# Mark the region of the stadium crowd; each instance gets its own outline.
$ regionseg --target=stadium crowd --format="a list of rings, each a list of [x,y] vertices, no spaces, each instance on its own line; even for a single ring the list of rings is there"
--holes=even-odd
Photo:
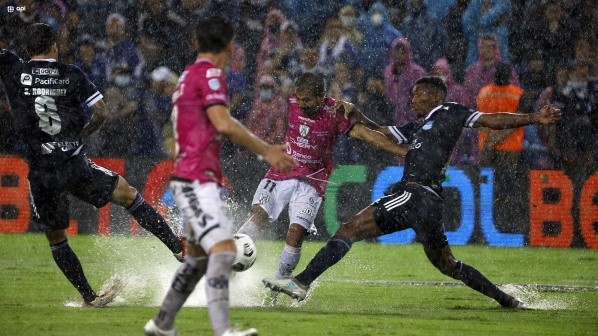
[[[231,113],[256,134],[273,143],[280,143],[286,127],[287,98],[293,91],[294,80],[304,71],[325,75],[331,97],[354,102],[371,119],[381,125],[402,124],[417,118],[410,105],[412,88],[416,80],[427,74],[440,75],[448,85],[448,99],[481,111],[480,102],[482,89],[489,85],[509,85],[518,88],[515,109],[525,113],[550,101],[563,111],[563,120],[555,126],[539,128],[532,124],[517,134],[488,135],[493,141],[483,142],[477,129],[465,131],[452,160],[452,165],[474,168],[491,163],[480,161],[487,151],[515,151],[512,161],[525,169],[563,169],[578,186],[598,165],[598,6],[591,0],[407,0],[400,1],[342,0],[331,1],[291,0],[48,0],[0,0],[0,47],[24,56],[25,27],[35,22],[46,22],[59,33],[60,62],[77,64],[103,94],[112,114],[102,129],[92,137],[87,149],[90,157],[119,157],[127,159],[127,178],[137,188],[142,187],[145,174],[154,163],[173,156],[173,134],[170,120],[172,92],[185,65],[192,63],[196,51],[187,49],[195,21],[218,13],[234,23],[236,32],[231,62],[226,73],[229,90]],[[266,169],[266,164],[252,159],[250,153],[225,145],[223,159],[235,192],[242,204],[249,204],[253,189]],[[335,164],[365,164],[370,172],[376,172],[387,165],[402,163],[400,159],[369,149],[346,137],[340,140],[334,152]],[[8,121],[10,108],[0,83],[0,154],[22,154],[23,150]],[[508,66],[507,84],[496,83],[495,72],[498,64]],[[504,148],[496,147],[507,140],[513,144]]]

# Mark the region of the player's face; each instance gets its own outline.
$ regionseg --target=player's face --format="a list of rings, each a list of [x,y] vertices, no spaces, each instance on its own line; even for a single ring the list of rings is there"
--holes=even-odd
[[[296,94],[297,102],[301,110],[305,115],[310,116],[315,116],[323,102],[324,98],[316,95],[311,92],[305,91],[297,91]]]
[[[434,107],[438,106],[441,102],[438,98],[439,95],[438,90],[428,85],[416,85],[413,89],[412,106],[418,117],[422,117],[427,115]]]

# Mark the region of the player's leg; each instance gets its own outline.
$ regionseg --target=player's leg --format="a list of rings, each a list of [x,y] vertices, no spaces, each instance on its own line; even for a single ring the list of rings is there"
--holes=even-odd
[[[255,239],[259,238],[259,233],[261,229],[265,227],[269,222],[268,218],[268,214],[261,206],[257,204],[253,204],[249,218],[246,221],[239,229],[237,233],[249,235],[251,237]]]
[[[302,250],[302,244],[306,237],[311,234],[316,234],[317,230],[314,224],[315,218],[321,204],[322,199],[315,188],[305,182],[297,181],[296,187],[290,198],[289,205],[289,214],[290,224],[287,233],[284,247],[279,260],[279,267],[276,274],[277,279],[290,276],[296,267],[300,259]]]
[[[331,239],[327,243],[312,259],[303,271],[294,278],[307,287],[329,268],[338,262],[348,253],[353,243],[364,239],[377,237],[382,234],[375,220],[374,214],[376,211],[376,206],[368,206],[352,218],[347,222],[342,224]]]
[[[65,276],[69,281],[79,292],[83,298],[84,302],[91,302],[96,298],[96,294],[91,287],[87,280],[80,262],[77,256],[70,246],[65,231],[69,224],[69,203],[67,195],[61,190],[68,182],[63,179],[59,172],[51,173],[31,169],[28,176],[30,189],[30,196],[31,206],[35,220],[41,224],[45,232],[54,261]]]
[[[424,250],[426,255],[433,265],[437,268],[444,274],[448,276],[461,281],[469,287],[489,297],[494,299],[505,308],[517,308],[521,303],[515,298],[507,294],[501,290],[494,284],[476,269],[462,262],[455,259],[452,253],[450,246],[446,245],[440,245],[424,244]]]
[[[118,180],[116,186],[113,191],[111,201],[125,208],[135,219],[140,225],[161,240],[177,257],[177,259],[181,259],[184,246],[180,239],[177,237],[161,215],[140,195],[134,187],[130,186],[126,180],[122,176],[118,176]]]

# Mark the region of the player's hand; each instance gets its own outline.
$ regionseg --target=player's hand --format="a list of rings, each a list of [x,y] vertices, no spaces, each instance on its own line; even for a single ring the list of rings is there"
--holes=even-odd
[[[561,119],[561,111],[552,105],[546,105],[541,108],[540,112],[537,113],[536,123],[541,124],[551,124],[555,123],[559,120]]]
[[[271,145],[265,154],[264,158],[270,165],[278,170],[283,171],[287,173],[291,171],[294,167],[299,166],[299,163],[292,157],[286,153],[286,145]]]
[[[341,100],[337,100],[334,106],[330,109],[330,113],[335,114],[336,114],[338,110],[344,111],[344,115],[346,119],[350,119],[348,118],[357,110],[356,106],[352,103],[345,101]]]

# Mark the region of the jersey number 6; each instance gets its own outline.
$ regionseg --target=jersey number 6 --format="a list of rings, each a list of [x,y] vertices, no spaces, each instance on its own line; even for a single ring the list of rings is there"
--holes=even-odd
[[[35,111],[40,119],[38,124],[41,130],[51,135],[54,135],[60,132],[61,128],[61,121],[60,117],[57,112],[57,109],[55,101],[52,97],[46,96],[38,96],[35,100]]]

